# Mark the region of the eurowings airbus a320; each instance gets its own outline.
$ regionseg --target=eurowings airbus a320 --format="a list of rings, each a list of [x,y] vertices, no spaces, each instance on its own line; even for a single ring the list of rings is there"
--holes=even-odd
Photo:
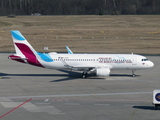
[[[83,71],[82,78],[86,78],[88,73],[93,72],[95,72],[97,76],[101,76],[105,77],[110,75],[110,71],[113,70],[122,70],[120,69],[132,70],[132,75],[135,76],[134,71],[137,70],[143,69],[150,68],[154,66],[153,62],[152,62],[145,57],[140,55],[132,54],[76,54],[74,53],[68,54],[69,53],[61,54],[55,52],[47,53],[40,53],[35,51],[34,49],[20,32],[16,30],[12,30],[11,32],[13,40],[16,53],[17,54],[11,55],[8,57],[12,60],[14,60],[23,63],[24,63],[40,67],[51,69],[65,69],[70,70]]]

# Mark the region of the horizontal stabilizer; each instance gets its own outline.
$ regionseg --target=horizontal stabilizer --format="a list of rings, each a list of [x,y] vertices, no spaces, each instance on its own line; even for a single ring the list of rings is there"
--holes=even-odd
[[[7,58],[14,60],[27,60],[29,58],[23,58],[19,56],[13,55],[11,55]]]

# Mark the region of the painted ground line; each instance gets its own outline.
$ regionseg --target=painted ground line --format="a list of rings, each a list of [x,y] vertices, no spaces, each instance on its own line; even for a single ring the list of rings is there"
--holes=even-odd
[[[25,98],[43,98],[58,97],[71,97],[86,96],[101,96],[116,95],[135,95],[146,94],[150,94],[154,92],[129,92],[127,93],[102,93],[88,94],[73,94],[59,95],[47,95],[33,96],[12,96],[4,97],[0,97],[0,99],[10,98],[11,99],[22,98],[20,99]]]
[[[32,100],[32,98],[29,99],[18,106],[6,113],[1,116],[0,117],[1,118],[5,117],[5,116],[14,111],[28,102]]]

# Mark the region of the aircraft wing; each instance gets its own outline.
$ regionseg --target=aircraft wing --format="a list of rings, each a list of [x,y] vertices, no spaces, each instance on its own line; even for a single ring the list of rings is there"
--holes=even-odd
[[[110,68],[111,70],[112,66],[110,65],[103,65],[95,64],[97,65],[91,64],[89,65],[76,65],[71,67],[78,68]]]
[[[72,66],[67,64],[65,61],[62,61],[65,67],[66,66],[70,68],[70,69],[77,70],[88,70],[93,71],[100,68],[110,68],[108,69],[114,68],[112,66],[108,64],[109,65],[105,64],[107,65],[97,64],[84,64],[72,65]]]

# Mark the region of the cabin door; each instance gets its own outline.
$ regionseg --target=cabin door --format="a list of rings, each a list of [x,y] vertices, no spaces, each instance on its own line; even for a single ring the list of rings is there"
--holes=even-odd
[[[136,56],[132,56],[132,65],[137,65],[137,60]]]

